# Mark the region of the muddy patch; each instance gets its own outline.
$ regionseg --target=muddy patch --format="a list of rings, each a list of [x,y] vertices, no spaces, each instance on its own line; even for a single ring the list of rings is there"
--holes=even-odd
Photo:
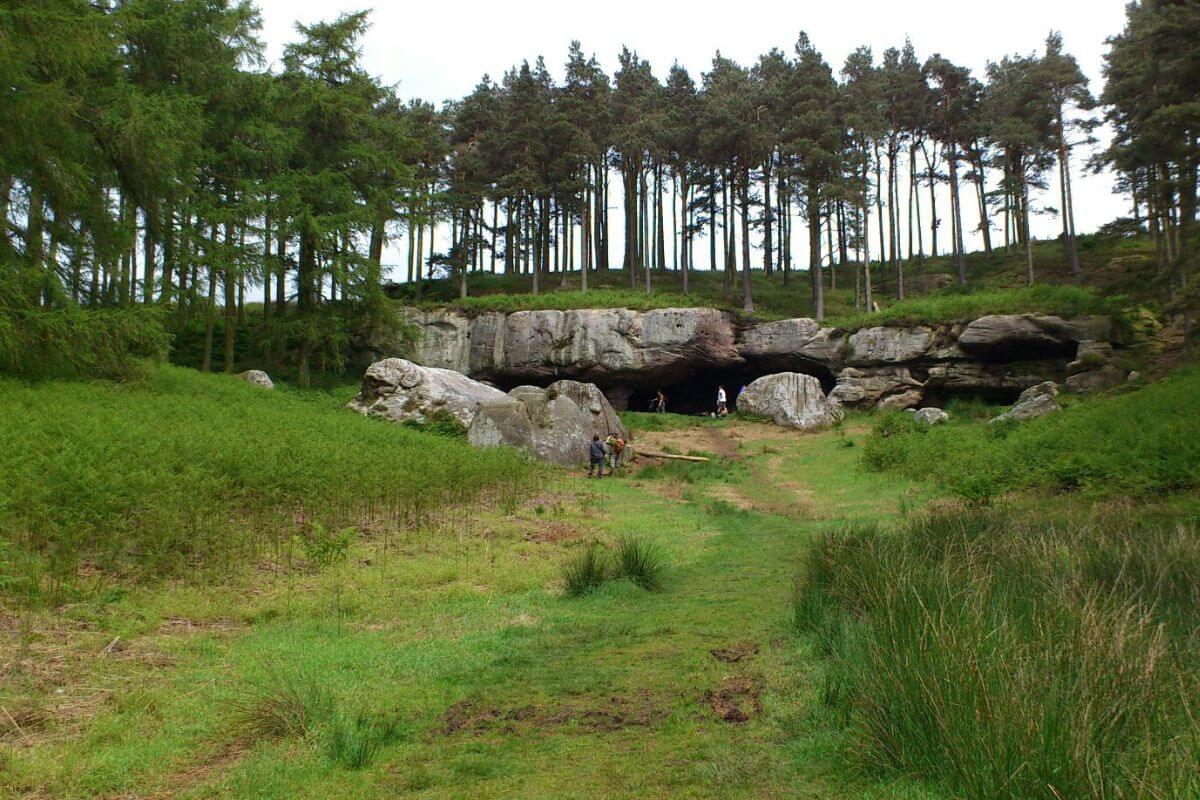
[[[724,663],[734,663],[749,659],[758,654],[760,646],[756,643],[748,641],[742,641],[728,647],[722,648],[717,648],[710,651],[713,658]]]
[[[717,717],[729,723],[742,724],[761,712],[760,694],[761,688],[757,680],[746,676],[729,676],[724,679],[718,688],[705,692],[705,700]]]
[[[653,726],[668,715],[665,706],[647,691],[630,695],[615,695],[600,699],[582,698],[564,706],[548,706],[528,705],[511,708],[488,706],[472,700],[463,700],[452,705],[438,718],[438,730],[442,735],[479,734],[495,731],[506,733],[516,733],[524,729],[536,729],[570,727],[586,732],[609,732],[631,728]]]

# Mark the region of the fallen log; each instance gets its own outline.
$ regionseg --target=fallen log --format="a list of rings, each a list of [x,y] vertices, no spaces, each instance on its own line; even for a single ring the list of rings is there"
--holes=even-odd
[[[635,450],[636,456],[660,459],[702,463],[707,463],[710,459],[706,457],[690,456],[661,453],[639,450]]]

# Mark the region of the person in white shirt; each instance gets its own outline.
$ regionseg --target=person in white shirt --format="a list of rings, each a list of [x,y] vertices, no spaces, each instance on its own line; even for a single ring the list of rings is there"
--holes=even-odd
[[[723,416],[728,414],[727,399],[726,391],[723,385],[718,386],[717,399],[717,416]]]

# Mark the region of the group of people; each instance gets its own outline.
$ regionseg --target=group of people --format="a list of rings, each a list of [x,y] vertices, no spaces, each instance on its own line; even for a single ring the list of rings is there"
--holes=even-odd
[[[594,435],[589,447],[589,468],[587,477],[592,478],[594,473],[596,478],[602,478],[605,474],[605,469],[607,465],[609,477],[614,475],[622,460],[626,445],[625,440],[614,434],[609,434],[602,442],[599,435]]]
[[[614,434],[609,434],[603,441],[599,435],[594,435],[589,445],[589,467],[587,477],[603,478],[607,467],[609,476],[614,475],[621,463],[626,447],[625,440]],[[721,417],[729,414],[728,398],[724,385],[719,385],[717,391],[716,411],[711,416]],[[656,413],[666,413],[667,398],[660,388],[649,406]],[[738,393],[739,399],[746,389],[743,385]]]

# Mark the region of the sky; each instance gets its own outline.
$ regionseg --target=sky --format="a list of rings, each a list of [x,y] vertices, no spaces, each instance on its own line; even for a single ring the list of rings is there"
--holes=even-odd
[[[543,55],[552,72],[560,79],[569,42],[576,38],[612,75],[621,46],[627,45],[649,61],[660,79],[676,60],[698,80],[717,51],[747,66],[774,46],[790,54],[799,32],[805,31],[836,72],[851,51],[866,43],[878,54],[910,38],[921,60],[936,52],[982,76],[989,60],[1040,51],[1050,30],[1062,31],[1067,50],[1076,56],[1097,95],[1101,90],[1105,40],[1123,28],[1125,0],[1008,0],[1004,3],[969,0],[737,0],[733,2],[617,0],[594,4],[575,4],[542,0],[411,2],[407,0],[259,0],[269,61],[279,62],[285,44],[296,38],[295,24],[331,19],[344,12],[371,10],[372,27],[363,43],[364,68],[387,84],[397,84],[400,95],[438,102],[467,95],[485,73],[498,80],[510,66]],[[1129,212],[1127,199],[1113,194],[1111,175],[1084,175],[1085,153],[1078,153],[1073,168],[1077,229],[1084,233]],[[1036,237],[1052,236],[1060,222],[1048,214],[1033,221]],[[973,195],[964,197],[965,228],[975,227]],[[393,242],[384,261],[399,263],[401,242]],[[1042,203],[1057,206],[1056,180]],[[796,258],[803,264],[804,242],[795,242]]]

